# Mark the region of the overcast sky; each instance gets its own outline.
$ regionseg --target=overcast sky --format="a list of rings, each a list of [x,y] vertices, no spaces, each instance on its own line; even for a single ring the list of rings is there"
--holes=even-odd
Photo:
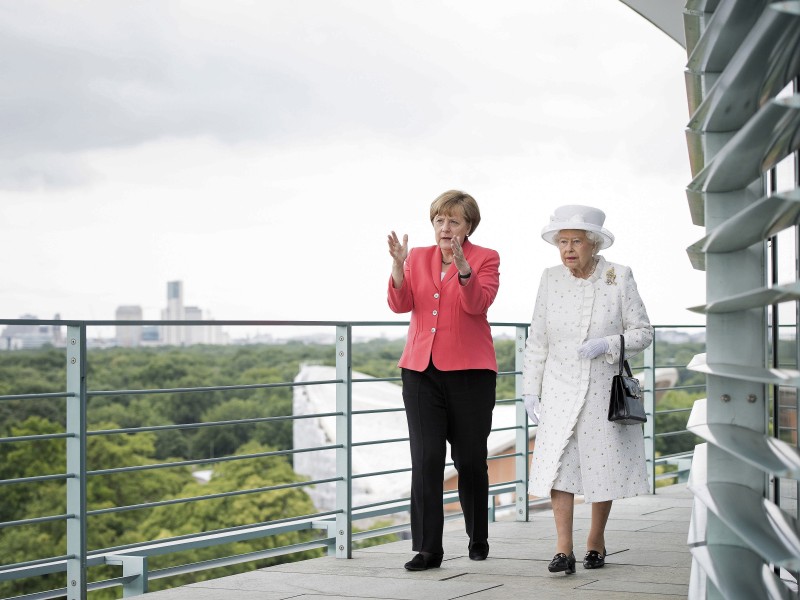
[[[559,262],[557,251],[538,235],[556,205],[578,203],[602,207],[617,241],[604,256],[631,266],[654,324],[702,323],[687,307],[704,303],[704,275],[692,269],[684,249],[704,235],[691,221],[684,187],[691,181],[684,132],[688,117],[684,83],[685,50],[618,0],[535,1],[343,0],[194,1],[30,0],[0,4],[0,230],[5,251],[0,289],[0,319],[32,314],[41,318],[112,319],[117,305],[140,304],[147,318],[160,318],[168,280],[183,280],[186,304],[199,306],[218,319],[309,320],[404,320],[388,310],[385,297],[391,262],[385,240],[390,229],[409,234],[411,246],[434,243],[427,208],[440,192],[458,187],[476,196],[484,218],[472,242],[499,250],[502,286],[488,317],[494,321],[529,321],[541,270]]]

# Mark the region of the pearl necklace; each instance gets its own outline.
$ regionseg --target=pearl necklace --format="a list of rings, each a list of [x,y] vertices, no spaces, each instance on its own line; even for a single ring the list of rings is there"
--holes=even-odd
[[[585,277],[580,277],[573,272],[572,275],[577,278],[588,279],[593,275],[599,262],[599,259],[595,258],[593,260],[593,264],[591,269]]]

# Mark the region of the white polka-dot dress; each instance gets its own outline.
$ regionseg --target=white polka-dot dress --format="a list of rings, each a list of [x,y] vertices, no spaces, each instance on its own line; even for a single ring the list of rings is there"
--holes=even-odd
[[[529,493],[539,497],[548,497],[552,488],[583,495],[586,502],[606,501],[649,492],[645,460],[642,427],[610,423],[607,418],[611,379],[617,371],[620,347],[619,334],[624,334],[627,357],[639,352],[651,344],[653,332],[630,268],[600,258],[593,275],[586,280],[575,277],[562,265],[546,269],[542,276],[525,351],[523,372],[524,394],[538,394],[541,398],[542,411],[532,460]],[[581,359],[576,350],[586,339],[604,337],[609,343],[609,352],[594,359]]]

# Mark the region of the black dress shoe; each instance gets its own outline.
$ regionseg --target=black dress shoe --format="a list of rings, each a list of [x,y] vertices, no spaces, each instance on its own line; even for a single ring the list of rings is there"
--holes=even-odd
[[[583,562],[583,566],[587,569],[592,569],[601,568],[605,565],[606,550],[604,549],[601,553],[597,551],[593,550],[588,551],[585,556]]]
[[[469,545],[469,559],[479,561],[486,559],[488,555],[489,551],[489,547],[488,542],[477,542]]]
[[[411,571],[423,571],[432,568],[436,568],[440,567],[443,558],[443,554],[430,554],[426,557],[423,553],[417,553],[412,559],[412,560],[404,564],[405,569]]]
[[[557,553],[548,565],[548,570],[551,572],[564,572],[567,574],[575,574],[575,567],[576,561],[573,551],[568,555],[561,553]]]

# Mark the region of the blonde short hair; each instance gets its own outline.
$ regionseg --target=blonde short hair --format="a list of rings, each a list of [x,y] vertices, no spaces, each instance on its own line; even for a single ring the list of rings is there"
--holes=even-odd
[[[468,236],[474,233],[481,219],[479,208],[477,203],[472,196],[464,192],[457,190],[450,190],[438,196],[433,202],[430,207],[430,219],[432,223],[437,215],[447,215],[451,217],[456,208],[460,208],[470,228]]]

